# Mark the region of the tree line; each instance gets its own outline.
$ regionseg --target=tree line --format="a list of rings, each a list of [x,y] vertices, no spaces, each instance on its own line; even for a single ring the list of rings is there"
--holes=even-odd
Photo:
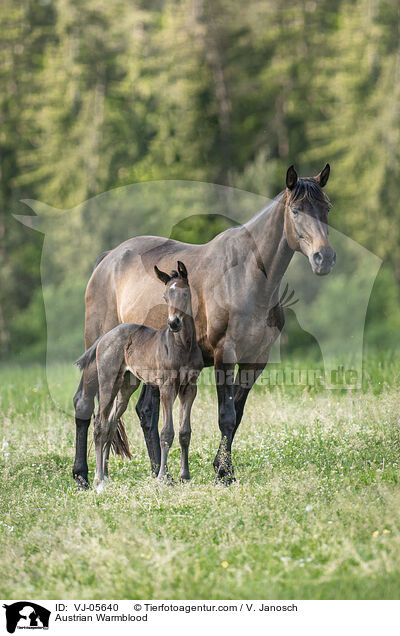
[[[56,208],[69,209],[104,191],[137,182],[170,179],[201,181],[226,185],[273,197],[283,188],[286,168],[294,162],[302,175],[315,174],[329,160],[333,173],[327,189],[332,203],[331,224],[385,260],[373,292],[368,317],[370,345],[392,344],[400,326],[400,205],[399,142],[400,120],[400,6],[395,0],[305,0],[301,1],[249,0],[245,4],[230,0],[115,0],[109,3],[92,0],[2,0],[0,6],[0,351],[4,359],[30,351],[32,358],[43,356],[45,328],[39,269],[43,235],[18,224],[12,214],[29,214],[22,199],[38,199]],[[219,229],[218,222],[198,219],[182,232],[184,240],[203,242]],[[101,228],[104,245],[111,230],[105,220]],[[90,266],[82,253],[85,272]],[[60,250],[70,249],[60,241]]]

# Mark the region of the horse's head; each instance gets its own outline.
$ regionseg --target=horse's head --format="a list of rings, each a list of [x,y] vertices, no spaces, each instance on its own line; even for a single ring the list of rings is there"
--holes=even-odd
[[[285,228],[285,233],[288,244],[293,250],[300,251],[308,258],[314,273],[318,275],[324,275],[330,272],[336,261],[336,255],[328,240],[328,212],[330,208],[329,200],[323,190],[328,180],[330,172],[330,167],[327,163],[322,171],[315,177],[299,178],[293,165],[287,171],[286,179]]]
[[[192,315],[191,302],[191,296],[186,267],[181,261],[178,261],[178,271],[174,270],[170,275],[160,270],[155,265],[154,269],[157,276],[164,284],[166,288],[163,296],[168,306],[168,327],[174,332],[179,332],[182,327],[182,321],[185,315]]]

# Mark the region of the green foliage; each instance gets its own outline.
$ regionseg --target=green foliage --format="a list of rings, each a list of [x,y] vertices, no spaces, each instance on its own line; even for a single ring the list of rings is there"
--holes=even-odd
[[[28,356],[41,349],[46,329],[39,326],[39,263],[43,237],[20,226],[10,213],[26,213],[20,199],[37,199],[67,210],[108,189],[141,181],[168,179],[200,180],[233,186],[272,197],[282,189],[287,166],[294,161],[302,174],[315,174],[327,160],[332,164],[332,176],[327,189],[333,203],[331,224],[384,259],[386,271],[377,280],[368,315],[367,339],[369,346],[391,345],[398,329],[400,265],[399,83],[400,64],[398,3],[393,0],[326,0],[295,3],[272,0],[251,0],[244,6],[225,0],[163,0],[155,2],[51,0],[2,1],[0,8],[2,62],[0,66],[0,354],[5,357],[24,351]],[[89,261],[96,246],[108,250],[121,233],[117,213],[93,222],[93,244],[83,250],[81,270],[90,273]],[[176,237],[191,242],[204,242],[220,230],[221,225],[214,216],[207,221],[199,217],[177,231]],[[163,210],[160,200],[153,200],[153,232],[158,233],[166,216],[171,226],[186,210],[184,201],[177,201],[175,209]],[[59,230],[59,260],[75,250]],[[126,239],[138,230],[126,227]]]

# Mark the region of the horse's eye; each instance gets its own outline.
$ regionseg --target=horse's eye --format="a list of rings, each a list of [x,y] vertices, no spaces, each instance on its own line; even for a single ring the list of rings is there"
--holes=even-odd
[[[294,208],[292,208],[292,212],[294,216],[298,216],[299,212],[299,210]]]

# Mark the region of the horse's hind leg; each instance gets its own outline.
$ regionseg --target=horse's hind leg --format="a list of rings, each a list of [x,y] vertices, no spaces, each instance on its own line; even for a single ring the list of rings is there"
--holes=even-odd
[[[93,412],[94,408],[94,399],[98,389],[98,384],[96,363],[95,362],[84,370],[74,399],[76,435],[75,458],[73,469],[73,476],[79,487],[86,489],[89,487],[87,457],[87,440],[88,430]]]
[[[95,487],[99,490],[103,489],[104,485],[104,458],[109,452],[106,445],[111,444],[117,425],[117,420],[115,416],[116,410],[116,397],[123,383],[124,375],[122,371],[122,366],[124,354],[123,341],[118,342],[108,339],[106,335],[103,340],[99,344],[97,354],[97,364],[99,388],[99,414],[96,420],[95,432],[96,458],[96,466]]]
[[[123,378],[122,384],[114,403],[115,409],[115,426],[113,426],[111,438],[107,441],[106,450],[104,456],[104,476],[108,478],[108,466],[110,450],[117,426],[118,426],[118,422],[125,412],[127,408],[130,398],[137,389],[140,383],[138,379],[129,372],[126,372]]]
[[[180,478],[182,482],[190,480],[190,476],[188,459],[189,447],[191,436],[191,424],[190,420],[191,410],[197,391],[196,385],[188,384],[188,385],[181,387],[179,391],[180,409],[180,419],[179,440],[181,448],[181,463]]]
[[[136,411],[139,417],[150,459],[152,472],[155,477],[158,474],[161,462],[161,454],[160,441],[158,429],[160,395],[158,387],[154,387],[149,385],[143,384],[141,394],[136,406]]]
[[[99,412],[95,419],[94,426],[94,436],[96,460],[96,467],[94,480],[93,484],[95,489],[99,492],[103,491],[104,485],[104,444],[108,428],[108,422],[107,417],[105,420]]]
[[[163,414],[163,427],[160,434],[161,452],[161,463],[158,478],[160,480],[168,479],[169,475],[167,465],[168,454],[174,438],[173,416],[172,411],[177,392],[175,385],[167,383],[160,389],[160,395]]]

